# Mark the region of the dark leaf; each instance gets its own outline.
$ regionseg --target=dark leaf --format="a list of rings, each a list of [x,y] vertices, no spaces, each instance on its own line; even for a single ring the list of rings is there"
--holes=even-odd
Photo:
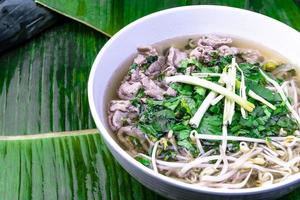
[[[2,0],[0,3],[0,52],[1,52],[13,46],[31,38],[56,22],[58,18],[57,14],[48,10],[43,7],[36,5],[33,0]]]

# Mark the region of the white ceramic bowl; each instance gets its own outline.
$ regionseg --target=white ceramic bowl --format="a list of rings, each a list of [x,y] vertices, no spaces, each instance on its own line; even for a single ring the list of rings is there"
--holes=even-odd
[[[136,51],[136,47],[142,44],[151,44],[171,38],[188,35],[215,33],[222,35],[231,35],[240,37],[263,45],[278,52],[294,63],[300,63],[300,34],[296,31],[288,26],[280,22],[260,14],[240,9],[218,6],[188,6],[170,9],[155,13],[142,18],[132,23],[121,30],[108,41],[99,53],[92,67],[89,79],[88,88],[88,94],[90,107],[93,117],[98,128],[108,147],[114,156],[123,167],[140,182],[149,188],[166,197],[177,199],[234,199],[272,199],[277,198],[293,190],[300,181],[300,176],[296,175],[285,181],[268,187],[264,187],[247,189],[216,189],[200,187],[177,181],[171,178],[156,173],[136,161],[123,150],[113,138],[110,130],[108,129],[106,121],[106,93],[115,93],[111,79],[115,73],[119,73],[117,69],[124,61]]]

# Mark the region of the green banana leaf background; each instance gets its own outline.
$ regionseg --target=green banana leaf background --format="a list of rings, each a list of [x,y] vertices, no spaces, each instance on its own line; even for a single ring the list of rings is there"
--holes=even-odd
[[[111,35],[127,24],[144,15],[160,10],[173,7],[196,4],[208,4],[232,6],[251,10],[268,15],[300,30],[300,10],[292,0],[190,0],[88,0],[40,0],[36,2],[74,20],[64,19],[46,31],[31,40],[0,55],[0,199],[7,200],[23,199],[46,200],[89,199],[133,199],[164,199],[139,183],[133,178],[117,163],[108,150],[95,127],[88,107],[87,90],[87,82],[90,69],[95,56]],[[300,199],[300,189],[281,199]],[[72,131],[62,133],[58,131]],[[42,133],[57,132],[50,134]]]

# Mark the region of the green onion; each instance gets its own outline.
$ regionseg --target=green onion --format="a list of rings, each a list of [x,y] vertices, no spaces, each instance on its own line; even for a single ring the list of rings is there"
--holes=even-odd
[[[255,93],[254,91],[250,90],[249,89],[248,94],[249,96],[258,101],[259,101],[269,107],[273,110],[276,110],[276,107],[272,104],[266,100],[262,97]],[[240,88],[241,85],[243,85],[239,82],[241,81],[236,80],[237,85],[238,87],[236,88]]]
[[[175,75],[177,76],[166,77],[165,80],[168,83],[173,82],[177,82],[189,84],[199,86],[206,88],[223,95],[228,98],[234,101],[242,107],[249,112],[252,112],[255,107],[255,105],[250,102],[246,100],[245,100],[236,94],[225,88],[213,82],[195,77],[186,75]]]
[[[258,95],[251,90],[249,90],[248,95],[254,99],[257,100],[271,108],[272,110],[276,110],[276,107],[272,104],[266,100],[262,97]]]
[[[241,74],[241,80],[240,84],[236,84],[237,89],[239,86],[239,92],[241,97],[245,100],[247,100],[246,91],[245,81],[245,77],[243,72],[241,68],[238,65],[237,63],[236,66],[237,68]],[[241,113],[243,118],[246,119],[247,114],[245,110],[242,107],[241,109]]]
[[[283,101],[286,105],[289,110],[293,116],[297,121],[300,126],[300,118],[296,111],[293,109],[287,98],[284,93],[284,92],[281,87],[276,81],[272,79],[267,75],[260,69],[259,69],[261,74],[265,77],[264,78],[274,86],[281,97]]]

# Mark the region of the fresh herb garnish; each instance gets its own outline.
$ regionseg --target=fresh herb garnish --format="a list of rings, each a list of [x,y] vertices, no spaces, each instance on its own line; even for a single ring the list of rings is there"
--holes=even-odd
[[[139,90],[135,98],[131,101],[132,105],[140,108],[139,120],[137,123],[139,129],[144,133],[148,135],[151,140],[156,141],[165,136],[169,130],[173,130],[177,143],[180,147],[185,148],[191,152],[196,153],[197,149],[190,138],[190,133],[193,128],[189,125],[189,121],[193,116],[207,95],[211,91],[202,87],[181,83],[173,83],[169,85],[177,92],[177,97],[167,97],[163,100],[156,100],[146,96],[143,90]],[[273,110],[262,103],[248,96],[248,100],[255,104],[255,108],[252,112],[248,112],[246,120],[242,117],[239,106],[236,106],[232,122],[228,127],[228,135],[241,136],[256,138],[264,138],[277,135],[282,128],[289,135],[298,129],[298,123],[292,118],[288,117],[289,110],[286,107],[279,94],[267,88],[267,83],[259,71],[259,66],[256,64],[240,63],[238,67],[243,71],[245,79],[245,84],[247,92],[252,91],[274,105],[277,109]],[[222,135],[223,115],[224,101],[221,101],[215,105],[209,107],[204,116],[197,130],[199,134],[203,134]],[[179,67],[179,71],[184,70],[190,66],[196,66],[195,71],[202,73],[221,73],[231,62],[232,56],[221,57],[217,56],[208,64],[209,67],[193,58],[186,59],[182,61]],[[157,60],[157,56],[149,56],[146,65],[149,65]],[[211,77],[206,79],[216,83],[219,77]],[[175,155],[169,152],[165,154],[167,160]],[[241,74],[237,72],[237,80],[241,80]],[[141,98],[146,99],[146,103],[141,103]],[[132,65],[131,69],[136,69],[137,65]],[[237,89],[241,82],[237,81]]]
[[[148,159],[141,156],[136,156],[135,159],[139,162],[145,166],[149,167],[151,165],[151,161]]]

